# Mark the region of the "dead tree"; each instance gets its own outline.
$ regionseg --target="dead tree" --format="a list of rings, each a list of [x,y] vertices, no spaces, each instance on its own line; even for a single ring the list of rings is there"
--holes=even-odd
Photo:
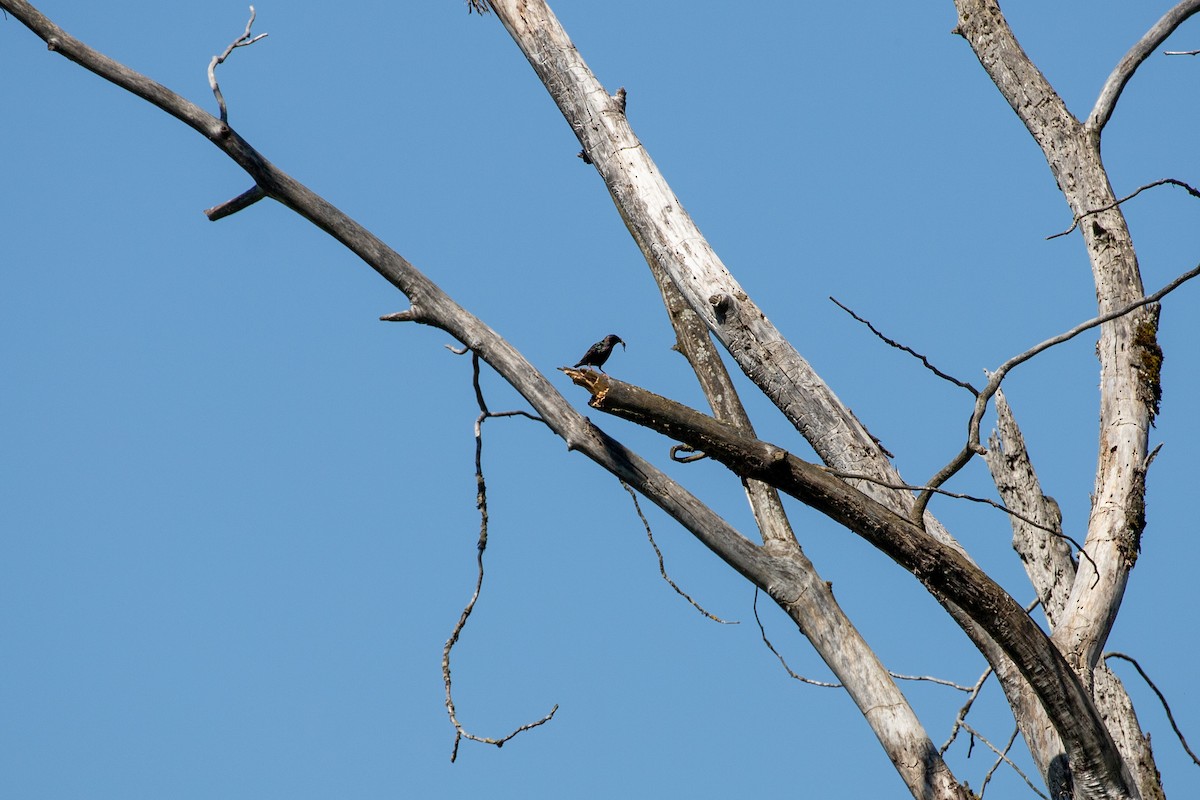
[[[987,660],[1003,689],[1051,797],[1162,798],[1161,782],[1128,694],[1100,658],[1139,550],[1150,449],[1148,436],[1160,395],[1159,300],[1194,272],[1147,296],[1128,229],[1100,157],[1101,134],[1133,72],[1182,22],[1200,9],[1200,0],[1179,3],[1138,40],[1114,69],[1087,118],[1077,119],[1021,48],[994,0],[956,0],[959,34],[1040,147],[1075,221],[1092,267],[1098,315],[1071,333],[1099,328],[1100,430],[1093,506],[1078,562],[1062,532],[1057,506],[1043,494],[1000,386],[1009,369],[1057,342],[1050,341],[1001,367],[979,391],[962,450],[933,477],[915,482],[898,474],[887,453],[725,268],[628,124],[625,92],[602,87],[545,2],[534,0],[471,2],[472,10],[493,12],[522,51],[582,145],[581,158],[597,170],[656,280],[678,341],[712,407],[709,415],[591,370],[566,371],[589,394],[591,407],[632,420],[717,459],[743,482],[759,527],[760,541],[744,535],[666,474],[591,423],[519,352],[380,239],[276,167],[228,124],[212,68],[209,73],[222,110],[217,117],[73,38],[23,0],[0,0],[0,5],[58,53],[155,105],[203,135],[246,171],[254,185],[209,213],[216,220],[268,197],[290,208],[351,250],[408,297],[410,308],[385,319],[435,326],[454,336],[514,387],[557,436],[666,512],[785,611],[842,683],[914,797],[964,800],[972,794],[953,774],[890,673],[855,629],[799,545],[778,498],[781,490],[836,521],[895,561],[926,587]],[[1050,633],[976,564],[927,506],[965,464],[979,455],[986,459]],[[756,437],[713,340],[813,447],[822,464],[813,464]],[[984,445],[979,427],[987,408],[997,413],[997,429]],[[250,27],[226,52],[253,41]]]

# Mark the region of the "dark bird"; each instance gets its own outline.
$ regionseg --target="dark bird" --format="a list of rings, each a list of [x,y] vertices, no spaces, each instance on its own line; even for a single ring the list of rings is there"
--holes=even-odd
[[[627,345],[620,337],[614,334],[610,334],[600,341],[592,345],[574,367],[589,366],[595,366],[603,372],[603,365],[609,358],[615,345],[619,342],[624,349]]]

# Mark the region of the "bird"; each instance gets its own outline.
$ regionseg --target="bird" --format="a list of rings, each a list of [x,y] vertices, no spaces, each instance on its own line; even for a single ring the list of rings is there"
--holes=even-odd
[[[604,372],[603,365],[609,358],[615,345],[619,343],[626,349],[626,344],[618,335],[610,334],[600,341],[592,345],[574,367],[589,366],[594,366]]]

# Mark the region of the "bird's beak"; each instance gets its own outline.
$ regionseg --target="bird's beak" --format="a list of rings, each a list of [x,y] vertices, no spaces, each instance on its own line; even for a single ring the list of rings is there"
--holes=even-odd
[[[621,344],[623,348],[623,349],[627,349],[626,344],[623,340],[618,339],[618,340]]]

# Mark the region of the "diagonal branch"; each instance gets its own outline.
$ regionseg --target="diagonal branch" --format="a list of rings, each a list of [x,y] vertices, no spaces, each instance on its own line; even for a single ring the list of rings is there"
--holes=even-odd
[[[828,298],[845,311],[855,320],[867,326],[874,335],[888,345],[907,353],[918,359],[929,370],[942,379],[971,392],[975,397],[980,393],[969,383],[960,380],[944,372],[931,363],[926,356],[886,336],[881,332],[868,320],[860,316],[832,296]]]
[[[1109,120],[1124,88],[1142,62],[1159,46],[1185,21],[1200,10],[1200,0],[1183,0],[1161,17],[1120,60],[1106,81],[1085,126],[1098,135]]]
[[[1058,233],[1047,236],[1047,241],[1065,236],[1072,232],[1079,226],[1080,222],[1088,217],[1116,208],[1127,201],[1136,197],[1144,191],[1163,185],[1173,185],[1185,189],[1191,196],[1200,199],[1200,191],[1186,183],[1180,180],[1172,178],[1164,178],[1144,185],[1138,188],[1133,192],[1106,205],[1076,215],[1071,226],[1067,229]]]
[[[480,514],[480,529],[476,551],[477,575],[473,593],[469,599],[444,646],[441,664],[445,691],[445,704],[449,718],[455,730],[455,737],[450,760],[456,761],[460,743],[464,739],[501,747],[508,741],[521,733],[549,722],[559,709],[557,704],[542,718],[522,725],[501,738],[484,737],[468,732],[459,720],[453,697],[450,657],[481,594],[485,574],[484,555],[488,542],[489,520],[486,485],[482,464],[482,426],[487,419],[499,416],[512,416],[515,412],[491,413],[487,407],[480,383],[480,365],[478,355],[472,353],[473,388],[480,412],[474,424],[475,450],[474,464],[477,489],[476,504]]]
[[[766,481],[856,533],[915,576],[941,604],[960,607],[991,636],[1028,682],[1065,745],[1072,768],[1097,777],[1108,787],[1126,786],[1120,756],[1085,688],[1059,651],[1019,604],[985,573],[955,549],[936,540],[926,530],[816,465],[803,461],[778,446],[742,436],[727,425],[666,398],[593,371],[565,370],[569,377],[592,394],[588,405],[697,447],[739,475]]]
[[[409,298],[412,308],[387,318],[435,326],[464,343],[495,370],[526,399],[550,429],[569,446],[628,483],[678,521],[703,544],[778,601],[789,602],[803,590],[795,585],[792,565],[767,554],[670,477],[608,435],[579,413],[522,354],[481,320],[471,314],[407,260],[351,218],[271,163],[227,124],[158,83],[96,51],[64,31],[25,0],[0,0],[0,5],[48,44],[49,49],[165,111],[203,135],[249,174],[265,193],[334,238]]]
[[[1157,302],[1184,283],[1200,274],[1200,264],[1174,279],[1156,292],[1133,301],[1122,307],[1083,322],[1062,333],[1050,338],[1007,360],[990,375],[988,382],[978,394],[968,426],[968,439],[962,450],[944,467],[927,482],[925,489],[918,498],[917,508],[923,511],[934,491],[962,469],[974,454],[982,454],[985,450],[980,443],[980,425],[989,401],[998,391],[1003,380],[1011,370],[1052,347],[1070,340],[1082,333],[1118,318],[1123,317],[1144,306]]]
[[[1166,698],[1145,672],[1137,660],[1123,653],[1113,651],[1105,654],[1104,659],[1117,658],[1130,662],[1139,674],[1159,699],[1167,716],[1168,720],[1183,748],[1194,763],[1200,766],[1200,758],[1190,748],[1183,733],[1178,726]]]
[[[1013,545],[1036,592],[1051,630],[1056,625],[1066,605],[1070,586],[1077,570],[1063,533],[1062,515],[1057,503],[1044,494],[1034,469],[1022,435],[1003,392],[998,390],[996,394],[996,428],[989,440],[986,461],[996,487],[1007,506],[1022,511],[1012,517]],[[1073,542],[1082,555],[1090,559],[1085,549]]]
[[[220,120],[227,123],[228,115],[226,103],[216,78],[216,68],[228,58],[236,48],[251,45],[266,37],[266,32],[253,37],[251,30],[256,18],[255,8],[251,4],[249,18],[244,33],[236,39],[219,55],[213,57],[208,68],[208,77],[211,89],[218,103]]]

